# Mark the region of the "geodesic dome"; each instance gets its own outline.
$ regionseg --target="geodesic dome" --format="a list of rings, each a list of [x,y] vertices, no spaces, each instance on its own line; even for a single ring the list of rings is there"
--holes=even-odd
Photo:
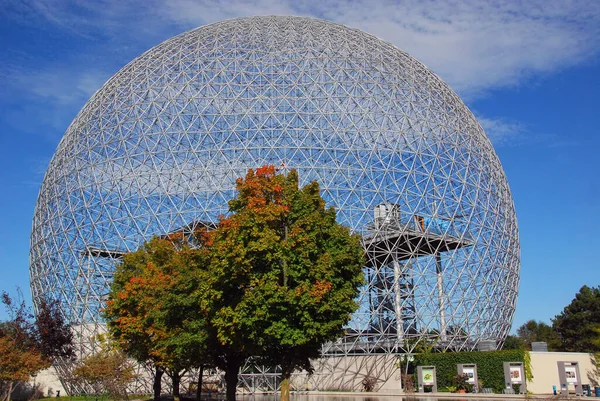
[[[244,176],[247,170],[271,163],[282,170],[297,169],[303,185],[317,179],[326,202],[337,209],[339,221],[362,235],[368,261],[365,271],[366,282],[345,338],[324,348],[326,354],[352,354],[411,351],[421,343],[444,349],[474,349],[481,340],[503,341],[512,323],[519,280],[519,245],[515,211],[505,175],[490,142],[470,111],[443,81],[411,56],[372,35],[334,23],[309,18],[268,16],[228,20],[183,33],[149,50],[119,71],[88,101],[65,133],[47,170],[35,210],[31,242],[31,286],[35,305],[43,296],[61,300],[68,318],[84,336],[101,329],[100,313],[116,263],[125,252],[133,251],[153,236],[215,223],[234,194],[235,178]]]

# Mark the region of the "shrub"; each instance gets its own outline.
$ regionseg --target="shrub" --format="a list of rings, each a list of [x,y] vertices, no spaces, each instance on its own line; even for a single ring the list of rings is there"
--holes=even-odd
[[[363,391],[368,392],[372,392],[374,389],[377,382],[377,378],[373,376],[369,375],[362,380]]]
[[[403,384],[404,392],[407,393],[411,393],[415,391],[414,380],[414,378],[412,374],[408,374],[402,373],[401,378]]]
[[[424,353],[415,355],[414,362],[415,366],[421,365],[426,366],[436,366],[437,380],[438,388],[453,386],[453,379],[457,374],[457,364],[477,364],[478,373],[478,377],[485,382],[486,386],[492,388],[496,392],[501,393],[505,386],[503,362],[524,362],[525,371],[525,375],[528,380],[532,379],[529,353],[525,350],[502,350],[500,351],[450,352],[444,353]]]
[[[458,374],[460,375],[456,375],[453,379],[453,383],[456,388],[457,391],[465,390],[467,392],[471,392],[472,390],[472,385],[468,383],[469,377],[467,374]]]

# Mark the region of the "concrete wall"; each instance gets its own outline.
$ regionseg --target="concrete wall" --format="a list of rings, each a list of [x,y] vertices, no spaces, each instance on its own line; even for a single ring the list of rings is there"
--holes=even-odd
[[[54,367],[51,367],[38,373],[36,379],[36,383],[39,388],[44,394],[44,395],[48,395],[49,390],[51,389],[55,397],[58,390],[62,396],[67,394],[60,381],[57,373]]]
[[[373,376],[378,378],[375,390],[379,392],[386,392],[397,393],[401,392],[400,372],[397,366],[397,357],[393,355],[378,354],[380,355],[370,355],[326,358],[315,362],[315,374],[311,376],[302,373],[293,375],[293,387],[298,390],[319,390],[362,391],[362,381],[365,377]],[[581,379],[583,384],[594,384],[592,379],[599,380],[594,375],[594,369],[590,354],[584,353],[550,352],[530,352],[532,368],[533,379],[527,383],[528,390],[535,394],[551,394],[553,384],[560,392],[560,386],[557,361],[573,361],[579,363]],[[55,396],[58,389],[63,396],[67,394],[60,382],[54,368],[50,368],[39,373],[36,378],[36,382],[46,396],[51,388]],[[573,385],[569,390],[574,391]]]
[[[400,392],[400,374],[397,364],[397,356],[385,354],[374,354],[372,355],[346,356],[324,358],[314,361],[315,372],[310,377],[304,373],[294,374],[292,378],[293,389],[302,390],[335,391],[363,391],[363,380],[368,377],[376,377],[375,391],[384,392]]]
[[[592,385],[593,380],[599,380],[594,375],[594,367],[591,360],[591,354],[585,353],[555,352],[530,352],[533,378],[527,385],[528,390],[536,394],[549,394],[553,391],[552,386],[556,386],[559,393],[560,391],[560,383],[557,363],[560,361],[569,361],[578,362],[581,379],[582,384],[588,384]],[[571,384],[568,389],[574,393],[574,388]]]
[[[294,381],[295,389],[318,390],[362,391],[362,379],[368,376],[374,376],[379,379],[376,386],[376,391],[397,393],[401,392],[400,372],[397,366],[397,357],[390,355],[368,355],[362,356],[337,357],[324,359],[317,363],[315,375],[309,378],[301,374],[296,376]],[[578,362],[579,366],[582,384],[593,384],[593,379],[600,381],[594,375],[594,369],[590,354],[586,353],[551,352],[530,352],[533,378],[527,385],[527,390],[535,394],[552,394],[554,384],[560,392],[560,386],[557,361],[569,361]],[[574,388],[571,384],[570,391],[574,392]]]
[[[34,391],[34,385],[45,396],[56,396],[58,390],[61,396],[67,395],[58,377],[56,370],[52,367],[37,373],[35,380],[33,376],[29,382],[19,382],[13,390],[11,398],[16,401],[33,399]]]

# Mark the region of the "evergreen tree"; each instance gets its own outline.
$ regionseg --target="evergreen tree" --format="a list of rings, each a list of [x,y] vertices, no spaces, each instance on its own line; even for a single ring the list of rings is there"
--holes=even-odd
[[[531,342],[546,342],[550,351],[558,350],[561,346],[560,336],[551,326],[543,322],[538,322],[534,320],[529,320],[518,328],[517,333],[520,340],[525,344],[525,348],[531,350]]]
[[[502,349],[505,350],[525,349],[526,345],[523,340],[519,337],[514,335],[508,335],[504,341]]]
[[[575,352],[596,352],[600,351],[599,335],[597,330],[600,326],[600,287],[589,287],[584,285],[575,296],[571,303],[564,308],[562,312],[553,319],[553,329],[560,335],[561,345],[561,350]]]

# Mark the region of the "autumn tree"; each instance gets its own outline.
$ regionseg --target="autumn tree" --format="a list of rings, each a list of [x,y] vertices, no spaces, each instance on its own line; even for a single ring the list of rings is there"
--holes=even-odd
[[[30,376],[50,366],[50,361],[44,357],[37,340],[37,333],[32,314],[25,305],[24,301],[14,301],[5,291],[2,295],[2,301],[9,314],[10,319],[0,324],[0,394],[2,401],[9,400],[13,389],[16,382],[29,380]]]
[[[79,361],[73,372],[74,377],[89,384],[93,388],[95,396],[104,395],[109,396],[112,400],[127,399],[127,386],[137,377],[132,362],[127,359],[127,357],[118,347],[103,336],[99,336],[97,339],[95,350],[92,354],[88,355]]]
[[[363,252],[359,237],[337,223],[335,209],[326,207],[315,181],[300,189],[296,171],[279,175],[272,166],[266,166],[237,180],[238,196],[229,202],[230,216],[221,218],[218,227],[211,231],[197,233],[193,249],[177,238],[153,239],[138,251],[125,256],[122,264],[117,268],[105,312],[110,332],[127,354],[139,361],[151,360],[157,367],[175,372],[190,367],[213,363],[225,372],[228,400],[234,401],[240,367],[248,357],[259,357],[265,362],[283,367],[282,396],[288,398],[290,373],[299,368],[310,370],[310,358],[317,357],[322,343],[339,338],[357,305],[354,301],[362,280]]]
[[[239,367],[248,356],[259,356],[269,364],[282,366],[282,400],[289,399],[290,376],[293,371],[300,368],[310,370],[310,359],[318,356],[322,344],[342,336],[344,326],[357,306],[354,299],[362,282],[363,250],[358,236],[350,234],[349,229],[337,223],[335,210],[327,207],[320,195],[318,183],[313,182],[300,189],[296,171],[292,170],[288,175],[278,174],[272,165],[249,171],[245,178],[237,180],[237,197],[229,202],[230,216],[221,220],[218,228],[210,232],[205,245],[210,249],[211,257],[206,292],[214,315],[212,322],[223,350],[220,361],[226,375],[228,401],[234,401]]]
[[[213,350],[210,346],[206,308],[203,306],[201,285],[205,282],[206,267],[208,263],[207,255],[204,250],[192,249],[184,243],[154,237],[137,251],[124,256],[124,260],[116,269],[104,315],[107,321],[108,329],[114,339],[129,356],[141,363],[150,361],[155,365],[154,398],[158,399],[160,395],[162,374],[166,372],[173,379],[173,394],[179,396],[179,381],[182,373],[189,368],[210,364],[209,356]]]
[[[584,285],[575,296],[571,303],[564,308],[562,312],[553,319],[552,328],[559,334],[561,343],[561,350],[572,352],[596,352],[600,351],[600,346],[598,330],[600,326],[600,287],[589,287]]]

